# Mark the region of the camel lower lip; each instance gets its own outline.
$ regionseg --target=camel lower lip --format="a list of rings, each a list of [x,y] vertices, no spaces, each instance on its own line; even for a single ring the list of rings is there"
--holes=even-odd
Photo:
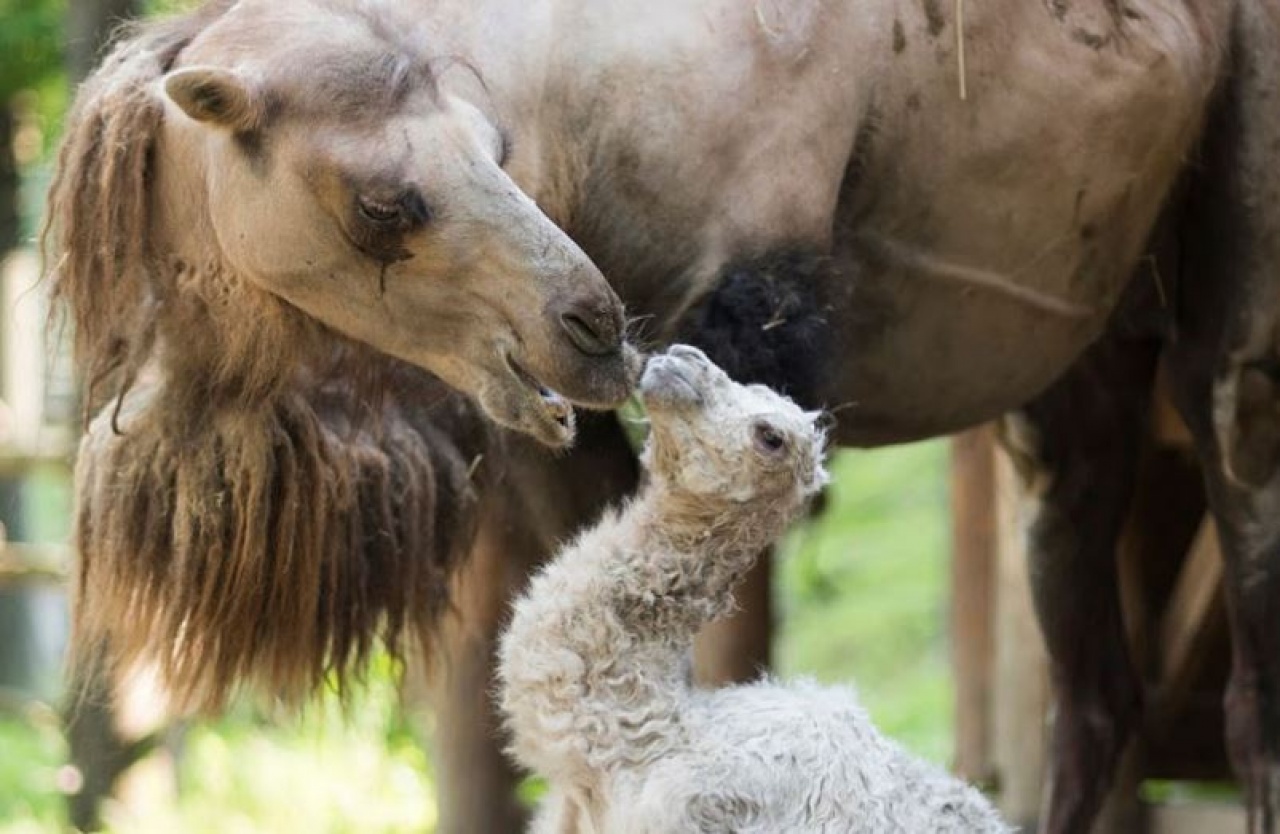
[[[561,425],[568,429],[573,412],[572,406],[559,394],[542,386],[539,391],[539,395],[545,408],[552,417]]]
[[[571,432],[573,428],[573,407],[561,394],[542,383],[511,356],[507,356],[506,360],[509,368],[519,381],[537,393],[538,398],[547,416],[555,422],[565,431]]]

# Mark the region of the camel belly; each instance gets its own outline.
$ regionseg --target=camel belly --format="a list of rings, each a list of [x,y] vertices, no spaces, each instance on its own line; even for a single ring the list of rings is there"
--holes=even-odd
[[[881,445],[940,435],[990,419],[1035,397],[1072,363],[1098,335],[1106,315],[1083,299],[1030,295],[1015,285],[996,289],[1002,276],[962,265],[930,260],[910,268],[875,257],[839,260],[842,279],[852,276],[857,291],[838,294],[832,304],[838,325],[830,334],[830,357],[818,403],[838,413],[837,438],[842,445]]]
[[[1175,3],[1130,3],[1134,17],[1119,21],[1080,2],[1056,22],[1043,4],[1026,4],[1003,20],[989,14],[966,21],[965,99],[959,95],[959,60],[945,33],[905,29],[899,69],[885,81],[867,155],[845,183],[836,221],[836,271],[827,301],[834,320],[832,364],[823,399],[840,406],[840,440],[857,444],[887,443],[956,430],[1021,405],[1047,387],[1102,332],[1144,249],[1195,141],[1218,70],[1216,49],[1205,43],[1204,18]]]

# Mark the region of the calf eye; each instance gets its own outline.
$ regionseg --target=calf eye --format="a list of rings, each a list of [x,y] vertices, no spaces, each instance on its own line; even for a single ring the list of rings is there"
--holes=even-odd
[[[767,455],[776,455],[784,451],[787,446],[786,438],[777,428],[767,423],[758,423],[753,426],[753,441],[757,450]]]

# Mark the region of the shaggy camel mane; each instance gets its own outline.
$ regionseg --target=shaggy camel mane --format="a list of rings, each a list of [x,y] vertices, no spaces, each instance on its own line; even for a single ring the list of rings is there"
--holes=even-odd
[[[156,662],[179,705],[192,708],[219,708],[240,683],[252,684],[289,704],[327,683],[342,687],[380,641],[399,655],[446,609],[449,573],[470,540],[474,501],[471,466],[486,441],[486,431],[467,403],[429,375],[338,336],[280,299],[248,283],[223,262],[187,263],[157,247],[152,197],[164,108],[157,85],[187,44],[233,5],[222,0],[184,16],[127,29],[98,71],[83,85],[69,117],[52,185],[44,244],[55,311],[74,327],[74,355],[87,385],[86,413],[98,412],[81,447],[77,476],[79,561],[72,664],[106,651],[114,663]]]

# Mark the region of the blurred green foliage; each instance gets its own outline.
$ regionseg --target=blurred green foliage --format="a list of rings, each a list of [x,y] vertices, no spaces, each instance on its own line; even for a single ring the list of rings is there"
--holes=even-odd
[[[17,715],[0,712],[0,832],[7,834],[23,834],[36,831],[60,831],[63,817],[62,797],[57,788],[57,771],[66,758],[66,745],[61,734],[57,715],[46,708],[33,706]]]
[[[388,662],[377,664],[356,703],[345,708],[334,698],[323,698],[299,717],[270,716],[243,704],[218,721],[192,725],[179,734],[178,802],[169,800],[162,776],[143,783],[143,791],[162,798],[144,802],[146,817],[133,816],[132,808],[113,803],[104,810],[109,831],[137,834],[234,834],[238,832],[341,834],[420,832],[433,830],[436,818],[431,770],[425,748],[411,724]],[[63,830],[63,795],[60,785],[67,785],[66,749],[56,716],[49,709],[33,708],[21,716],[0,714],[0,831],[4,834],[50,834]]]
[[[776,655],[783,676],[809,675],[827,683],[851,683],[882,729],[919,753],[943,764],[950,758],[953,693],[947,642],[948,509],[945,476],[947,444],[943,440],[892,449],[837,454],[831,465],[834,478],[825,513],[791,534],[781,563],[778,603],[781,621]]]
[[[66,12],[65,0],[0,0],[0,20],[4,21],[0,29],[0,100],[7,100],[17,92],[44,86],[52,76],[61,75],[63,60],[63,25]]]

